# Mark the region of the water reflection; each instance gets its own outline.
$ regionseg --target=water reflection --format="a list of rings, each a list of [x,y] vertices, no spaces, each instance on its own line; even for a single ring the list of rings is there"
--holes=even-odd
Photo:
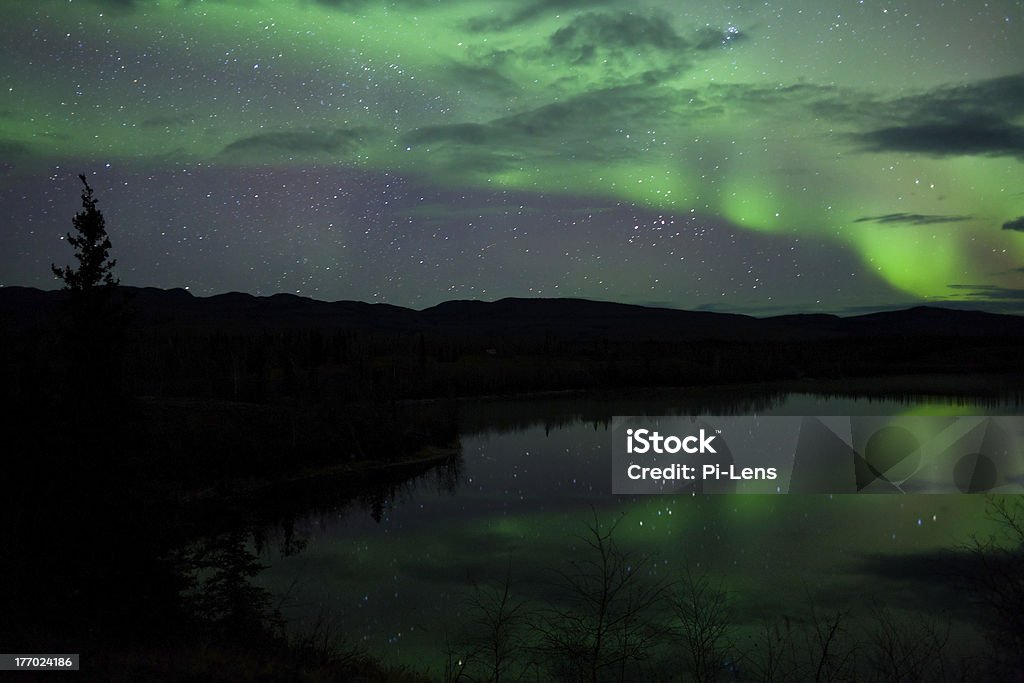
[[[461,456],[425,472],[295,515],[266,535],[264,561],[271,565],[259,581],[286,598],[283,611],[299,626],[326,610],[337,618],[337,627],[388,661],[438,665],[443,625],[459,620],[459,602],[473,586],[497,586],[511,570],[529,601],[540,603],[559,599],[546,590],[551,573],[579,552],[582,525],[595,514],[605,519],[622,518],[618,539],[624,548],[657,558],[650,571],[669,577],[689,566],[716,573],[743,597],[740,608],[746,619],[783,612],[796,596],[812,594],[823,605],[861,604],[873,598],[910,609],[958,609],[958,600],[938,584],[923,582],[907,591],[907,582],[864,567],[879,565],[880,559],[946,548],[985,528],[982,498],[973,496],[639,496],[611,496],[609,424],[613,415],[759,414],[768,415],[870,415],[955,411],[959,414],[1007,414],[1019,410],[1020,395],[971,399],[904,395],[866,398],[736,391],[716,394],[619,396],[606,399],[569,396],[469,403],[462,408]],[[302,552],[281,558],[281,543],[303,538]]]

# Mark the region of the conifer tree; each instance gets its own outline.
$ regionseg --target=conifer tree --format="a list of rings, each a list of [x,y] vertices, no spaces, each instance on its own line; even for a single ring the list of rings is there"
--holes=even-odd
[[[105,219],[97,207],[98,200],[94,199],[93,192],[83,173],[79,177],[84,186],[81,197],[83,209],[72,219],[76,234],[67,233],[67,240],[75,250],[75,256],[79,263],[77,268],[68,265],[61,268],[51,265],[54,275],[64,282],[64,288],[74,293],[86,293],[101,287],[114,287],[120,282],[111,274],[117,260],[108,258],[111,242],[106,232]]]
[[[64,283],[63,289],[70,294],[64,304],[68,323],[63,336],[63,355],[69,364],[65,372],[64,399],[80,406],[83,418],[88,413],[103,410],[103,406],[120,395],[123,338],[125,323],[124,297],[114,295],[121,291],[112,271],[117,262],[109,256],[111,245],[103,215],[97,207],[97,200],[85,176],[79,174],[84,188],[81,195],[82,208],[73,218],[74,231],[67,233],[67,240],[74,249],[77,266],[51,267],[53,274]]]

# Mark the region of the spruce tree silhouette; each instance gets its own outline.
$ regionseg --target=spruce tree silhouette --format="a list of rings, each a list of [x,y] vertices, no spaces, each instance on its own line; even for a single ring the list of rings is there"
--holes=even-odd
[[[66,233],[67,240],[75,248],[75,256],[79,263],[77,269],[70,266],[59,268],[51,263],[51,268],[55,276],[64,282],[64,288],[76,293],[85,293],[100,287],[113,287],[119,284],[119,280],[113,277],[112,271],[117,259],[109,259],[109,251],[112,245],[107,234],[104,217],[97,207],[98,200],[94,198],[93,191],[84,174],[78,174],[84,186],[81,197],[83,209],[72,219],[76,234]]]
[[[121,347],[124,318],[122,307],[112,297],[120,282],[112,273],[117,260],[110,258],[111,242],[106,230],[106,222],[92,188],[83,174],[78,174],[84,188],[81,194],[82,209],[73,218],[74,231],[65,235],[73,248],[78,267],[68,265],[61,267],[51,264],[52,273],[65,284],[63,289],[70,294],[67,304],[70,325],[64,337],[66,359],[70,364],[67,373],[68,384],[60,397],[62,401],[80,406],[87,413],[94,409],[101,409],[119,396],[122,358]]]

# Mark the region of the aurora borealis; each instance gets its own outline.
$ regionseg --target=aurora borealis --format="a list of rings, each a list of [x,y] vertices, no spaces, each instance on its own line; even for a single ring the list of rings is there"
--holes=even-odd
[[[422,307],[455,298],[565,296],[758,313],[805,311],[850,312],[926,302],[1014,311],[1024,308],[1024,70],[1020,47],[1024,4],[1018,0],[973,1],[617,2],[613,0],[508,0],[488,4],[453,0],[41,0],[28,4],[4,0],[0,102],[0,192],[5,221],[0,237],[0,284],[55,288],[48,264],[71,258],[62,237],[78,204],[77,172],[87,173],[105,212],[123,284],[189,288],[195,294],[293,292],[321,299],[356,299]]]

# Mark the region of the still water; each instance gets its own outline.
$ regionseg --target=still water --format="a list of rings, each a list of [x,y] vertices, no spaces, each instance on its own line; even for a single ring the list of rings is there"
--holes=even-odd
[[[645,572],[667,581],[687,570],[715,577],[732,593],[739,620],[748,622],[798,612],[810,601],[823,608],[878,604],[914,612],[962,616],[965,601],[945,584],[921,573],[932,555],[990,531],[983,495],[913,495],[907,496],[829,495],[615,496],[611,495],[611,415],[730,414],[788,415],[1015,414],[1021,409],[1017,400],[908,397],[877,399],[788,394],[751,400],[663,398],[582,399],[578,397],[474,402],[461,409],[461,460],[403,484],[375,502],[348,501],[330,512],[300,517],[295,530],[307,543],[302,551],[283,558],[271,542],[261,556],[269,567],[258,580],[281,598],[282,611],[298,631],[323,618],[351,645],[358,645],[388,662],[437,671],[442,665],[446,639],[455,640],[466,619],[467,601],[477,589],[501,587],[508,576],[518,596],[534,605],[557,603],[560,596],[554,576],[582,553],[587,523],[618,524],[614,539],[628,556],[646,559]]]

